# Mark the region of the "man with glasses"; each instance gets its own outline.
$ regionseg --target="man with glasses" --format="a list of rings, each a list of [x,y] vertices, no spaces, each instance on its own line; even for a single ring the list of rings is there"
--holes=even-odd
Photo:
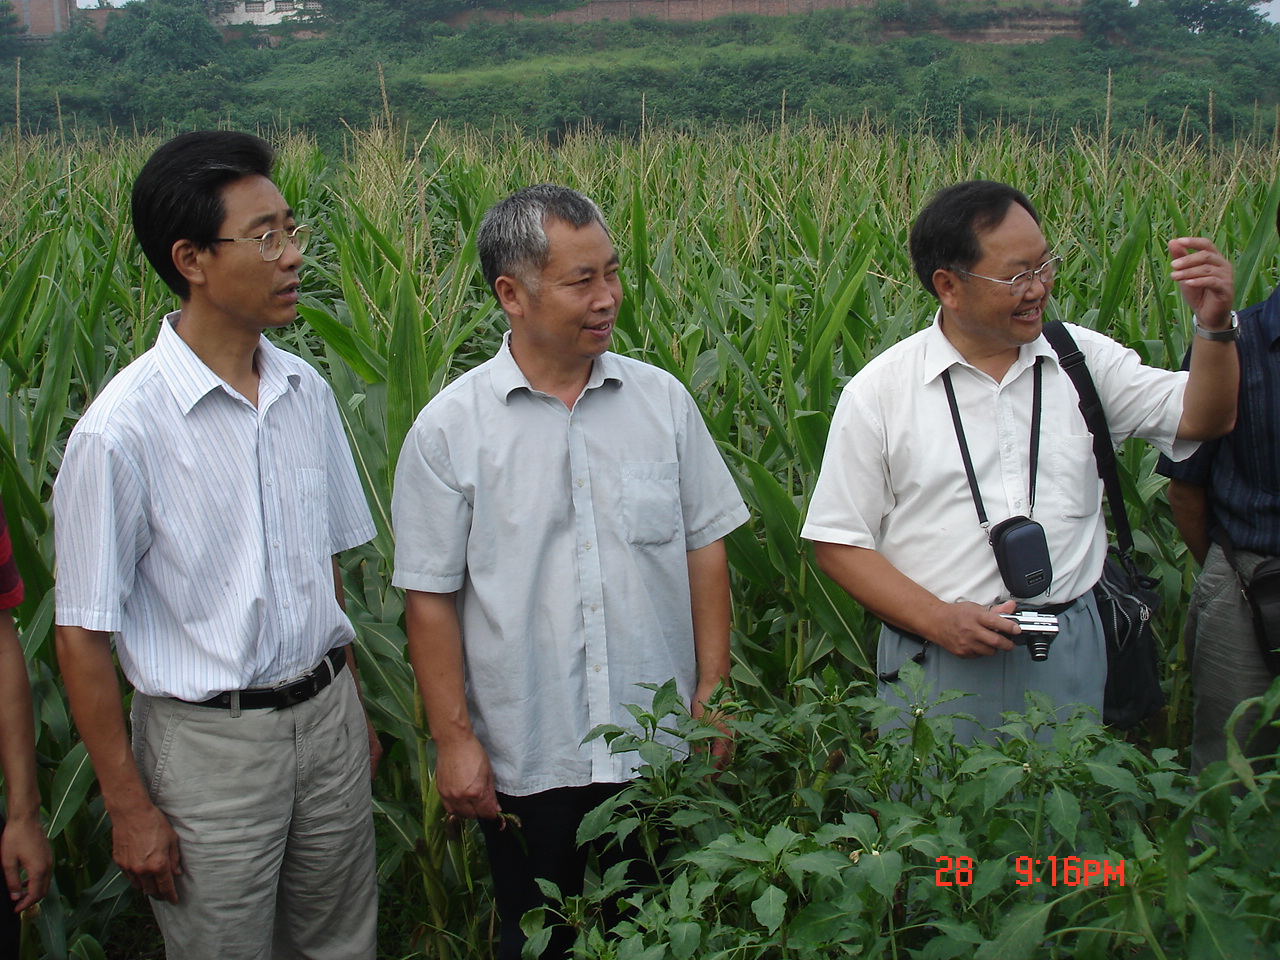
[[[1105,645],[1091,589],[1100,576],[1107,546],[1100,478],[1075,389],[1040,330],[1060,259],[1048,246],[1031,202],[1012,186],[972,180],[943,190],[933,197],[912,226],[910,248],[916,275],[940,304],[933,325],[870,361],[846,386],[834,416],[824,461],[803,531],[824,571],[883,622],[877,661],[882,697],[899,701],[898,674],[907,659],[920,663],[936,694],[952,688],[974,694],[954,706],[988,729],[1000,724],[1002,711],[1023,711],[1026,691],[1042,691],[1058,705],[1085,704],[1101,712],[1106,674]],[[1232,335],[1232,269],[1208,240],[1181,237],[1169,243],[1174,278],[1195,315],[1196,338],[1189,373],[1145,367],[1134,352],[1091,330],[1070,326],[1103,402],[1114,442],[1139,435],[1177,459],[1185,457],[1203,440],[1224,434],[1233,425],[1238,369]],[[1048,560],[1043,579],[1014,597],[998,565],[987,531],[1018,516],[1040,526]],[[1057,616],[1059,631],[1046,660],[1035,661],[1010,639],[1020,631],[1005,615],[1029,608]],[[956,733],[969,740],[981,732],[966,723]]]
[[[58,654],[74,719],[89,752],[112,824],[115,860],[134,887],[150,896],[171,959],[301,957],[346,960],[375,957],[376,889],[370,779],[380,751],[360,702],[335,554],[369,540],[375,532],[332,394],[315,370],[262,336],[295,320],[302,253],[309,235],[271,181],[272,149],[257,137],[223,131],[183,134],[158,148],[138,176],[132,195],[133,228],[145,255],[182,304],[162,321],[156,345],[113,378],[76,424],[55,485]],[[132,748],[126,731],[110,642],[113,634],[121,667],[132,688]]]

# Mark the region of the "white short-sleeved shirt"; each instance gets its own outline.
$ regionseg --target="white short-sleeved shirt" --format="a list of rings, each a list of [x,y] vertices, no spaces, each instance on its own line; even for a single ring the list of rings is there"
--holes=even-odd
[[[397,467],[392,511],[397,540],[394,585],[414,591],[458,594],[468,702],[473,728],[489,755],[499,792],[521,796],[559,787],[626,780],[635,770],[635,756],[612,756],[604,740],[581,743],[595,726],[608,723],[635,728],[625,704],[649,705],[652,694],[635,685],[675,680],[687,704],[697,682],[686,553],[719,539],[745,521],[748,513],[691,397],[676,379],[655,367],[607,352],[595,361],[587,386],[571,411],[558,399],[532,389],[505,344],[496,356],[455,380],[425,407],[407,436]]]
[[[255,355],[261,384],[256,408],[205,366],[173,329],[180,313],[166,316],[155,346],[112,379],[74,428],[54,487],[57,623],[114,633],[122,669],[135,688],[148,695],[200,700],[222,691],[269,685],[312,669],[328,648],[351,641],[355,632],[334,597],[331,556],[372,538],[374,527],[330,388],[307,363],[262,339]]]
[[[821,471],[802,531],[805,539],[876,549],[901,572],[946,602],[966,600],[989,605],[1008,598],[969,488],[941,376],[949,368],[989,523],[1028,514],[1045,528],[1054,574],[1049,593],[1026,602],[1051,605],[1074,599],[1090,589],[1101,575],[1106,549],[1106,527],[1091,434],[1078,407],[1078,394],[1043,336],[1020,348],[1020,355],[999,383],[966,361],[935,324],[877,356],[845,386],[835,412]],[[1144,366],[1135,352],[1094,331],[1069,324],[1096,385],[1116,445],[1131,436],[1142,437],[1177,460],[1188,456],[1199,444],[1176,440],[1187,374]],[[1043,357],[1043,407],[1035,505],[1029,513],[1029,463],[1035,358]]]

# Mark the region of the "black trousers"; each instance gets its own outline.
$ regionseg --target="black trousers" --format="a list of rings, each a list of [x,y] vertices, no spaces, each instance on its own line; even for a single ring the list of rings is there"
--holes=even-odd
[[[500,922],[499,960],[520,960],[525,937],[519,925],[524,913],[547,902],[535,881],[539,878],[555,883],[564,897],[577,896],[583,892],[585,870],[591,849],[576,843],[576,832],[586,813],[626,787],[625,783],[608,783],[577,787],[559,788],[520,798],[498,793],[498,801],[504,813],[519,816],[521,827],[509,824],[502,830],[499,821],[480,821],[486,844]],[[596,850],[600,875],[614,864],[631,858],[627,879],[635,883],[651,882],[656,876],[634,834],[624,844]],[[575,935],[574,929],[563,924],[556,928],[540,960],[563,960],[568,957]],[[610,906],[604,918],[609,925],[619,918],[618,911]]]

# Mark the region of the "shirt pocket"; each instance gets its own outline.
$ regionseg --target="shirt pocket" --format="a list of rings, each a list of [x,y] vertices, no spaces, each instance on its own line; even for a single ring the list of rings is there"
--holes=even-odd
[[[668,543],[675,539],[680,532],[681,520],[681,507],[679,483],[679,464],[675,462],[653,462],[621,461],[620,466],[622,516],[628,542],[638,545],[652,545]]]
[[[1056,510],[1065,521],[1078,522],[1096,518],[1101,508],[1101,486],[1098,475],[1092,435],[1080,436],[1060,435],[1048,439],[1051,452],[1056,504],[1043,504]]]
[[[299,467],[296,472],[296,511],[293,518],[294,530],[290,533],[296,533],[297,552],[303,559],[314,558],[327,562],[331,554],[328,530],[328,507],[327,476],[325,470]]]

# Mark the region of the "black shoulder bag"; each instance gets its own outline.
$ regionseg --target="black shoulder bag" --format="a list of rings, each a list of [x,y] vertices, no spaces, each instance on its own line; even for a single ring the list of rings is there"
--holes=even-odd
[[[1225,556],[1241,585],[1242,594],[1251,611],[1255,635],[1263,661],[1273,676],[1280,676],[1280,556],[1264,559],[1256,565],[1247,577],[1241,570],[1233,546],[1224,534],[1221,546]]]
[[[1044,324],[1043,331],[1076,389],[1080,409],[1092,435],[1095,458],[1110,509],[1116,542],[1109,546],[1103,572],[1093,591],[1105,635],[1108,668],[1104,698],[1103,721],[1108,725],[1126,731],[1160,710],[1166,702],[1161,688],[1156,644],[1150,621],[1160,602],[1155,589],[1159,581],[1138,571],[1132,556],[1134,546],[1116,466],[1115,455],[1105,413],[1083,355],[1066,327],[1057,321]]]

